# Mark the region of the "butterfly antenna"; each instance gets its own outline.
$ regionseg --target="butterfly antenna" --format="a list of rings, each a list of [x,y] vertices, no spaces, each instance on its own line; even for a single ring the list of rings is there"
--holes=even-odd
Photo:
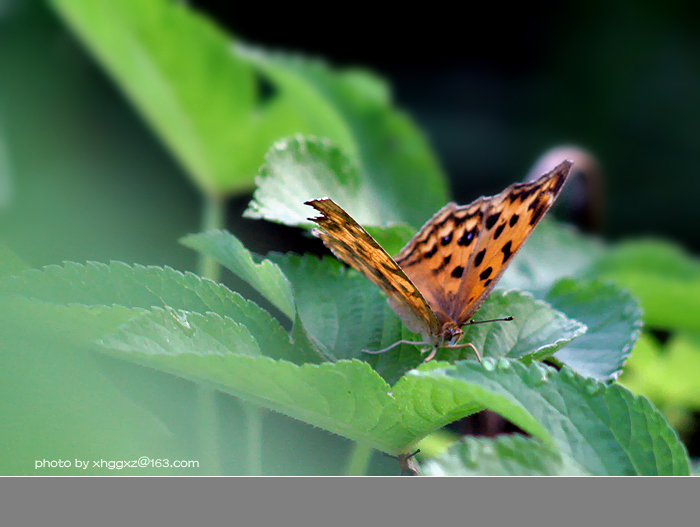
[[[507,316],[509,317],[493,319],[478,321],[476,321],[472,319],[464,325],[473,325],[487,323],[506,321],[510,321],[514,320],[514,316]]]

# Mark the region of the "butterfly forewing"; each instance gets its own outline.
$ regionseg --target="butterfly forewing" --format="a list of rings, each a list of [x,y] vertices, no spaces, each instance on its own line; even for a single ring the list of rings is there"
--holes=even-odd
[[[322,216],[310,219],[319,225],[319,229],[314,229],[312,233],[322,239],[325,245],[341,260],[355,268],[383,290],[387,294],[390,305],[410,330],[426,337],[439,334],[440,324],[425,298],[397,264],[376,241],[373,237],[332,200],[326,198],[305,202],[321,212]]]
[[[449,320],[455,321],[460,326],[467,322],[492,290],[514,256],[552,205],[564,184],[572,165],[571,161],[565,161],[549,173],[532,182],[514,184],[496,196],[479,198],[471,204],[460,207],[451,202],[432,217],[396,257],[396,261],[429,302],[441,324]]]

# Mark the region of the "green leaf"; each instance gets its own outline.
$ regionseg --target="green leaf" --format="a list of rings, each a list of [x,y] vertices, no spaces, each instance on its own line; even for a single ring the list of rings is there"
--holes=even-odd
[[[275,141],[285,136],[297,133],[309,133],[329,138],[339,144],[350,157],[356,160],[360,157],[356,136],[337,102],[325,95],[314,80],[302,70],[298,70],[294,65],[306,63],[325,72],[332,82],[343,83],[345,78],[352,74],[352,70],[331,68],[320,59],[303,57],[299,55],[290,56],[282,52],[236,42],[233,47],[234,54],[248,64],[272,86],[273,93],[261,109],[262,116],[267,117],[268,125],[263,127],[264,132],[269,127],[268,140],[264,145],[266,150]],[[278,121],[298,123],[296,129],[291,129],[286,133],[280,133]]]
[[[30,336],[40,342],[59,343],[65,348],[67,344],[75,348],[87,347],[103,336],[115,330],[133,318],[142,313],[142,309],[119,306],[108,307],[104,306],[89,306],[77,304],[63,305],[34,298],[27,298],[17,295],[0,295],[0,333],[5,338],[11,337],[23,340]]]
[[[636,398],[621,388],[583,379],[567,370],[561,373],[536,363],[529,368],[507,359],[485,359],[484,365],[465,360],[454,367],[444,367],[445,363],[426,364],[391,387],[367,364],[357,360],[300,366],[263,357],[250,357],[258,353],[253,340],[240,326],[213,315],[201,316],[156,310],[139,317],[104,341],[108,351],[122,358],[190,379],[208,383],[225,392],[387,452],[395,453],[404,450],[429,433],[450,422],[485,407],[498,412],[531,434],[575,460],[577,466],[594,474],[623,474],[682,473],[685,454],[673,431],[644,398]]]
[[[52,5],[100,62],[200,188],[208,194],[222,196],[241,192],[250,189],[265,152],[276,138],[299,132],[328,136],[346,146],[354,144],[348,126],[332,105],[321,99],[300,78],[297,87],[270,78],[277,92],[268,99],[264,98],[256,74],[257,64],[233,45],[231,37],[206,18],[182,3],[163,0],[112,2],[108,0],[52,0]]]
[[[18,274],[27,269],[28,267],[17,254],[4,244],[0,243],[0,278],[5,276]]]
[[[414,226],[419,225],[411,223],[415,210],[410,213],[406,208],[395,203],[386,189],[376,186],[368,176],[359,172],[357,168],[341,150],[329,141],[310,137],[296,136],[276,142],[266,156],[257,181],[258,188],[244,216],[265,219],[289,225],[310,226],[314,224],[308,219],[316,213],[305,202],[312,199],[327,197],[331,198],[350,214],[357,222],[366,227],[381,227],[408,223]],[[430,217],[426,207],[420,213],[421,217]]]
[[[489,360],[482,366],[471,361],[464,361],[452,366],[429,370],[423,369],[413,372],[415,377],[422,379],[431,378],[435,380],[433,391],[429,392],[430,410],[437,413],[442,412],[449,392],[454,399],[466,396],[497,412],[545,444],[555,447],[564,458],[573,462],[572,469],[596,475],[687,475],[689,471],[688,456],[676,433],[663,416],[646,398],[634,395],[621,386],[579,376],[566,367],[560,372],[537,362],[528,367],[514,361],[500,358],[497,362]],[[394,395],[400,394],[399,387],[403,380],[395,386]]]
[[[696,316],[700,305],[700,262],[671,243],[657,240],[638,240],[623,243],[613,248],[594,268],[592,272],[612,280],[631,291],[640,299],[644,312],[644,318],[647,326],[659,328],[680,329],[696,332],[700,332],[700,322]]]
[[[189,273],[183,273],[167,268],[137,266],[131,267],[119,262],[113,262],[109,265],[92,263],[86,265],[67,263],[63,266],[49,266],[40,271],[32,270],[0,282],[0,291],[5,301],[23,310],[26,325],[39,325],[42,332],[69,335],[85,344],[127,322],[147,309],[157,307],[201,314],[212,312],[243,325],[250,332],[263,354],[296,362],[318,362],[323,358],[308,344],[292,345],[287,333],[269,313],[222,285]],[[276,267],[270,262],[263,268]]]
[[[109,352],[119,357],[193,380],[204,381],[222,391],[348,438],[370,444],[386,451],[394,449],[381,436],[373,433],[385,409],[391,403],[390,388],[367,364],[360,361],[342,361],[317,365],[308,364],[300,366],[284,361],[277,361],[264,357],[254,358],[235,353],[213,353],[196,339],[176,339],[181,345],[171,353],[160,353],[161,344],[180,330],[172,326],[169,331],[143,318],[138,326],[125,328],[105,342]]]
[[[374,188],[362,177],[355,164],[335,145],[327,140],[310,137],[296,136],[281,140],[274,144],[265,156],[265,163],[260,169],[260,175],[256,181],[258,187],[244,216],[265,219],[294,226],[298,225],[309,226],[314,225],[309,219],[316,212],[304,202],[312,199],[329,197],[342,207],[362,225],[383,226],[404,221],[400,210],[387,202],[384,193]]]
[[[513,260],[499,282],[500,287],[526,290],[534,293],[542,298],[549,288],[562,278],[579,276],[604,253],[604,246],[599,240],[582,234],[572,227],[545,219],[540,223]]]
[[[290,280],[294,290],[294,297],[301,323],[311,336],[323,345],[329,356],[338,359],[362,358],[361,348],[369,343],[379,340],[386,324],[385,317],[392,317],[385,308],[386,304],[383,293],[363,276],[356,272],[345,267],[336,260],[330,257],[319,259],[311,255],[281,254],[270,253],[267,257],[278,266]]]
[[[252,171],[259,157],[252,156],[247,148],[250,144],[242,130],[254,126],[251,110],[257,99],[255,81],[251,67],[231,53],[229,38],[204,17],[199,16],[183,4],[157,0],[145,3],[137,0],[127,0],[115,3],[108,0],[89,1],[53,0],[52,4],[110,74],[201,188],[215,194],[226,188],[233,191],[249,187]]]
[[[488,320],[513,316],[513,321],[464,326],[465,336],[462,342],[470,342],[480,350],[483,356],[517,358],[527,363],[533,360],[540,360],[549,356],[575,339],[585,334],[587,330],[586,326],[579,321],[571,319],[554,309],[544,301],[537,300],[530,294],[517,291],[505,291],[498,289],[492,293],[484,304],[475,315],[475,320]],[[451,361],[465,358],[463,351],[451,356]],[[446,350],[448,354],[456,353],[451,350]]]
[[[571,459],[559,453],[556,448],[536,440],[516,434],[498,436],[492,439],[466,436],[456,445],[452,446],[446,453],[437,458],[431,459],[421,466],[422,473],[431,476],[583,476],[592,475],[585,471]]]
[[[359,174],[364,186],[372,187],[365,194],[379,198],[374,205],[385,207],[390,221],[403,222],[418,228],[449,200],[446,180],[424,136],[405,114],[392,107],[389,89],[383,81],[366,71],[349,69],[335,73],[321,62],[282,55],[259,55],[255,57],[257,66],[279,84],[296,83],[302,78],[312,86],[318,98],[330,102],[350,126],[356,146],[351,150],[346,143],[339,143],[345,153],[359,169]],[[248,213],[257,218],[264,208],[267,220],[286,222],[287,218],[277,218],[273,207],[268,207],[256,196],[257,205],[263,205],[259,211],[253,203]],[[385,225],[361,221],[362,225]],[[321,195],[313,195],[306,199],[324,197]],[[395,211],[395,216],[387,211]]]
[[[137,352],[148,355],[156,355],[177,356],[189,353],[199,353],[214,356],[223,356],[233,353],[237,355],[256,357],[263,356],[260,347],[251,333],[245,326],[226,317],[222,317],[214,313],[200,314],[180,310],[156,308],[133,319],[128,326],[102,339],[101,344],[116,351]]]
[[[181,238],[181,243],[205,255],[212,257],[235,274],[247,282],[291,320],[295,319],[295,309],[292,288],[287,278],[277,265],[270,261],[264,259],[259,263],[254,262],[252,255],[235,236],[225,231],[216,230],[204,233],[191,235]]]
[[[556,360],[569,366],[580,374],[603,380],[613,379],[617,377],[640,334],[642,325],[642,312],[636,299],[628,292],[611,283],[595,282],[588,283],[576,280],[565,279],[558,282],[547,294],[545,298],[553,307],[588,326],[588,332],[558,351],[554,356]]]

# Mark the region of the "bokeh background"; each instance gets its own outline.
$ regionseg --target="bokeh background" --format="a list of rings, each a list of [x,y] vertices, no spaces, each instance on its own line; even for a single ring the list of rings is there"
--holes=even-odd
[[[700,10],[690,2],[589,1],[561,2],[540,1],[517,4],[488,3],[460,8],[434,5],[388,9],[355,5],[337,9],[301,8],[297,4],[227,3],[201,0],[189,3],[245,42],[318,56],[337,66],[367,67],[391,82],[397,104],[408,112],[425,132],[450,179],[455,200],[464,203],[523,178],[542,152],[557,145],[576,145],[592,153],[600,163],[603,187],[600,235],[609,240],[651,235],[672,240],[696,255],[700,249],[698,154],[700,137]],[[65,261],[119,261],[195,270],[195,253],[177,243],[177,238],[201,228],[201,199],[191,182],[100,67],[44,1],[0,0],[0,240],[32,268]],[[240,218],[251,196],[244,194],[229,200],[227,224],[253,251],[302,251],[309,241],[296,230]]]
[[[700,149],[700,19],[698,9],[688,2],[534,2],[509,6],[483,4],[464,15],[444,8],[391,11],[351,8],[341,14],[300,10],[291,5],[266,6],[253,3],[233,7],[202,0],[190,3],[244,41],[325,58],[336,66],[365,66],[390,80],[397,101],[423,128],[451,180],[455,198],[463,203],[522,178],[540,154],[554,145],[575,144],[596,155],[604,175],[603,235],[609,239],[641,235],[658,235],[675,240],[696,253],[700,248],[697,198],[700,194],[697,155]],[[11,187],[1,232],[11,246],[24,248],[22,256],[33,266],[69,260],[121,260],[189,268],[194,255],[174,242],[178,236],[199,228],[199,202],[188,181],[105,74],[42,1],[2,0],[0,10],[0,120],[2,186]],[[231,204],[230,221],[235,222],[248,200],[245,196]],[[178,215],[165,214],[163,208],[178,209]]]

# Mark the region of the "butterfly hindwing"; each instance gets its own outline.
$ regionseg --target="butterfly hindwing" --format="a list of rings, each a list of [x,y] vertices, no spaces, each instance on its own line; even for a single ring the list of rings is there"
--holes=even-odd
[[[552,171],[531,182],[513,184],[498,195],[480,198],[468,205],[460,206],[450,203],[433,216],[397,255],[396,261],[429,302],[441,323],[451,319],[461,326],[467,322],[492,290],[512,259],[558,196],[572,165],[571,161],[565,161]]]
[[[410,330],[425,337],[438,334],[440,329],[437,319],[426,300],[400,267],[374,239],[371,235],[331,199],[326,198],[305,202],[321,213],[320,217],[310,219],[320,227],[311,231],[323,241],[340,260],[355,268],[379,287],[387,294],[389,303]]]

